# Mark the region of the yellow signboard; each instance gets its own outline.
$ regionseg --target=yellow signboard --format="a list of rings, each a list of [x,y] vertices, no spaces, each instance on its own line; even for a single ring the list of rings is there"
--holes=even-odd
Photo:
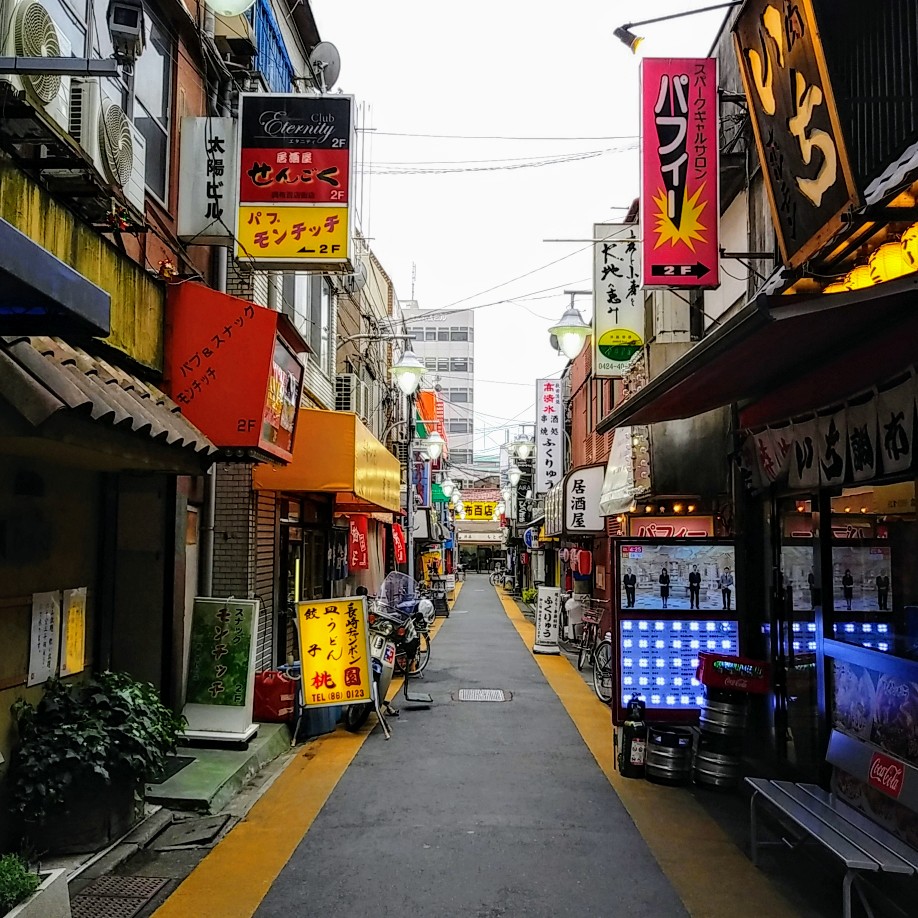
[[[64,590],[63,599],[62,638],[62,657],[60,671],[61,676],[73,675],[82,672],[85,667],[85,628],[87,587]]]
[[[464,500],[463,505],[466,520],[492,521],[497,505],[497,500],[480,501]]]
[[[352,597],[343,599],[322,599],[297,603],[297,612],[302,672],[302,688],[304,705],[308,707],[339,705],[371,701],[372,669],[369,649],[366,601],[364,597]]]
[[[239,209],[236,256],[242,260],[251,259],[260,264],[274,262],[311,264],[344,261],[348,258],[348,241],[349,237],[348,210],[347,206],[276,206],[263,204],[259,205],[243,205]]]

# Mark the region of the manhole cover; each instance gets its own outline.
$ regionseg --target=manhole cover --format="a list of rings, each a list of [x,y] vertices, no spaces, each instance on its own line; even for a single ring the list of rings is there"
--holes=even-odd
[[[72,899],[71,908],[73,918],[134,918],[163,886],[169,882],[168,878],[106,876],[98,879]]]
[[[496,689],[460,689],[458,692],[458,701],[486,702],[503,702],[509,700],[509,695],[502,690]]]

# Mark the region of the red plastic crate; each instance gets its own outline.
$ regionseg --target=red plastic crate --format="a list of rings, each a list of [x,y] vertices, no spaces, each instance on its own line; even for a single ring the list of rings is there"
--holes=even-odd
[[[768,693],[770,678],[770,668],[768,662],[737,656],[733,656],[700,651],[699,656],[699,664],[696,675],[700,682],[706,686],[723,690],[759,694]]]

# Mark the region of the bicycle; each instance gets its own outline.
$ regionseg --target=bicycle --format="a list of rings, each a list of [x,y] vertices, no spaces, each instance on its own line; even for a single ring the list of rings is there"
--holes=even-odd
[[[582,670],[584,663],[588,661],[592,665],[594,658],[596,646],[599,642],[599,627],[601,619],[601,611],[589,606],[583,609],[581,621],[581,634],[578,649],[577,670]]]
[[[494,586],[503,584],[505,575],[506,572],[502,569],[495,569],[490,572],[489,577],[489,583]]]
[[[593,654],[593,688],[599,700],[606,704],[611,704],[613,697],[613,660],[614,656],[612,642],[609,637],[605,637],[595,646]]]

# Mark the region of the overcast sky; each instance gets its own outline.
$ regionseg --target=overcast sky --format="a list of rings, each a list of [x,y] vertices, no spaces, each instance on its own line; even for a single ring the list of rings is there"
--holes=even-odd
[[[337,45],[343,66],[335,89],[354,95],[367,131],[357,148],[370,172],[356,191],[360,224],[403,301],[414,298],[422,308],[476,307],[475,388],[476,451],[494,451],[508,425],[533,424],[535,378],[560,374],[565,362],[549,347],[547,330],[567,307],[564,289],[590,290],[592,223],[620,220],[639,187],[637,142],[638,60],[611,34],[617,25],[711,4],[646,0],[569,0],[563,3],[479,0],[449,5],[422,0],[311,0],[322,39]],[[636,30],[646,37],[645,53],[654,56],[706,56],[726,12],[722,10]],[[576,298],[584,319],[592,316],[591,297]]]

